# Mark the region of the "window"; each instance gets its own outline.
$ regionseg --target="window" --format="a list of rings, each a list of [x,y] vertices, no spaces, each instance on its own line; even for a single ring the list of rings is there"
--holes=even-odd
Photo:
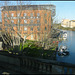
[[[4,26],[7,26],[7,24],[4,24]]]
[[[30,16],[33,16],[33,13],[30,13]]]
[[[33,23],[33,20],[31,20],[30,23]]]
[[[40,23],[40,20],[37,20],[37,23]]]
[[[18,18],[18,22],[19,24],[19,20]]]
[[[38,18],[38,17],[37,16],[37,18]]]
[[[7,13],[6,12],[4,16],[7,17]]]
[[[11,20],[11,23],[14,23],[14,20]]]
[[[20,14],[20,13],[18,13],[17,15],[19,18]]]
[[[43,14],[46,16],[47,16],[47,13]]]
[[[34,19],[36,18],[35,16]]]
[[[47,20],[45,18],[45,23],[47,23]]]
[[[40,13],[37,13],[37,16],[40,16]]]
[[[25,16],[28,14],[24,13],[24,17]]]
[[[29,19],[29,16],[24,17],[27,19]]]
[[[55,11],[55,9],[52,9],[52,13],[56,12]]]
[[[31,26],[31,31],[33,31],[33,28]]]
[[[38,26],[37,30],[40,31],[40,28]]]
[[[51,12],[53,16],[55,13],[55,9],[51,9],[53,10]]]
[[[7,31],[7,28],[4,29]]]
[[[1,27],[0,30],[2,30]]]
[[[22,18],[25,19],[25,17]]]
[[[15,17],[13,17],[13,19],[18,19]]]
[[[33,18],[33,13],[30,13],[31,18]]]
[[[24,27],[24,31],[27,31],[27,27]]]
[[[20,24],[20,26],[23,26],[23,24]]]
[[[15,15],[12,13],[11,16],[12,17]]]
[[[6,23],[7,21],[7,19],[3,19],[5,20]]]
[[[45,29],[46,30],[47,30],[46,26]]]
[[[48,27],[49,29],[49,24]]]
[[[32,15],[31,18],[33,18]]]
[[[24,20],[24,23],[27,23],[27,20]]]

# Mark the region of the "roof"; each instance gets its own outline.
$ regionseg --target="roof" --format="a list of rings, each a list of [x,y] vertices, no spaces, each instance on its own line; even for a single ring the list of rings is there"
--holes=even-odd
[[[48,8],[55,7],[57,6],[51,4],[49,5],[24,5],[20,6],[22,5],[14,6],[4,6],[0,7],[3,8],[2,11],[8,10],[12,11],[11,10],[13,11],[14,10],[22,10],[20,9],[25,10],[38,10],[36,9],[41,10],[47,10],[45,9],[51,10]]]
[[[74,22],[75,22],[75,20],[69,20]]]

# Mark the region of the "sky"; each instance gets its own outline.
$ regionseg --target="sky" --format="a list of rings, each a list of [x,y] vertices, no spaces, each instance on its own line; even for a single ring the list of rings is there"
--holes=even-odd
[[[35,4],[39,5],[40,4],[52,4],[56,6],[56,14],[55,18],[56,22],[60,23],[62,20],[62,19],[66,19],[75,20],[75,1],[25,1],[22,3],[26,2],[25,3]],[[12,2],[8,4],[12,5],[16,5],[16,1],[11,1]],[[4,1],[0,1],[0,8],[2,6]],[[0,13],[0,18],[1,16],[1,11]],[[0,19],[1,21],[1,17]]]

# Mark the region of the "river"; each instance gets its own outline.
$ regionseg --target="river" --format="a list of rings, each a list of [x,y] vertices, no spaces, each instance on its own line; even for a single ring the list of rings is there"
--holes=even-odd
[[[68,31],[64,30],[66,33],[67,31],[68,37],[67,35],[67,40],[60,42],[59,43],[58,47],[61,45],[67,45],[68,49],[70,54],[67,56],[59,56],[57,55],[56,59],[57,57],[57,61],[70,63],[73,64],[75,64],[75,31]]]

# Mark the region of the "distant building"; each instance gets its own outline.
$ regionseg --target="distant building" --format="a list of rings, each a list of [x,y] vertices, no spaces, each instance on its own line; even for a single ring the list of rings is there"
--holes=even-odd
[[[67,19],[63,19],[61,23],[61,26],[64,27],[69,27],[69,21],[71,20]]]
[[[62,19],[61,25],[62,27],[66,27],[73,28],[75,27],[75,20],[64,19],[63,21]]]
[[[70,20],[69,22],[69,26],[70,28],[74,28],[75,26],[75,20]]]
[[[18,32],[18,30],[20,34],[21,32],[21,36],[24,38],[31,40],[38,40],[39,39],[40,40],[44,38],[44,35],[46,35],[50,32],[51,26],[51,17],[55,16],[55,5],[24,5],[20,6],[16,7],[18,6],[6,6],[8,7],[5,6],[1,7],[2,9],[1,13],[2,11],[2,28],[9,32],[10,26],[12,26],[12,28],[16,31],[15,33],[12,34],[15,36],[17,36],[17,33],[16,32]]]

